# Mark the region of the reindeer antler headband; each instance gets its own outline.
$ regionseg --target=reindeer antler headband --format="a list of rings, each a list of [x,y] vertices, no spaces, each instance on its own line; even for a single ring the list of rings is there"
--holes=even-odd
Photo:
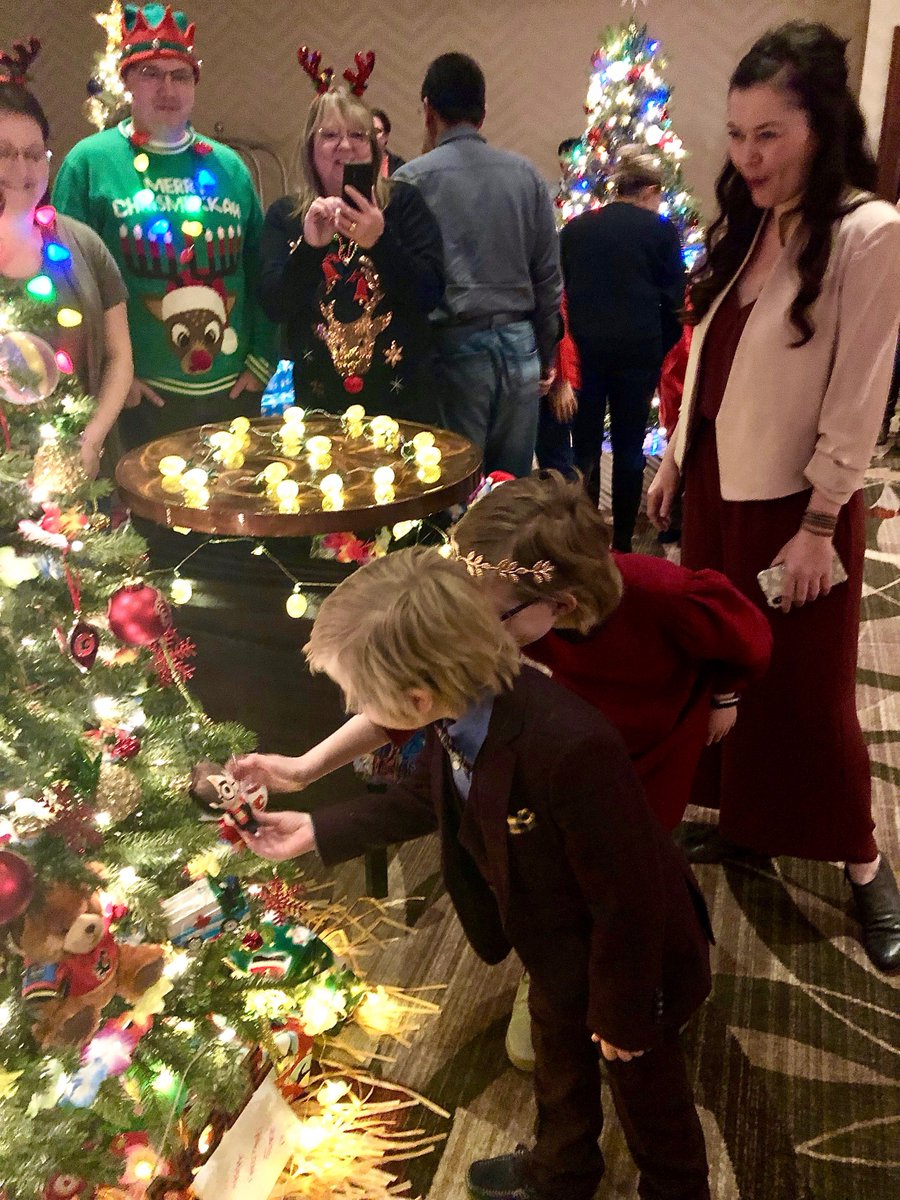
[[[41,49],[41,41],[35,37],[31,37],[27,43],[19,42],[14,43],[12,55],[6,51],[0,51],[0,83],[10,83],[20,85],[26,84],[28,80],[28,70],[39,54]]]
[[[521,566],[515,560],[503,559],[496,564],[490,563],[481,554],[471,551],[463,555],[455,539],[451,538],[449,542],[450,556],[464,565],[469,575],[476,579],[492,574],[502,581],[515,584],[530,576],[533,583],[539,585],[551,582],[555,573],[555,565],[548,560],[541,560],[528,567]]]
[[[334,76],[334,68],[321,66],[321,53],[304,45],[298,48],[297,55],[298,61],[303,71],[308,74],[315,86],[317,95],[323,95],[331,88]],[[367,87],[368,80],[374,68],[375,56],[373,51],[355,53],[353,67],[348,67],[343,73],[343,78],[351,85],[350,90],[356,97],[362,97]]]

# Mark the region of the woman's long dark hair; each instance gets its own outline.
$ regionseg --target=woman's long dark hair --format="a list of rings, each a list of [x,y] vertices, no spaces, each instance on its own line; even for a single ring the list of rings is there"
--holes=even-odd
[[[763,35],[738,65],[730,81],[729,91],[769,82],[786,91],[806,113],[817,147],[800,207],[807,238],[797,261],[800,286],[790,308],[791,321],[799,335],[794,347],[806,344],[815,333],[810,313],[818,297],[831,251],[835,221],[847,212],[846,193],[851,188],[872,192],[876,184],[876,165],[867,144],[863,116],[847,84],[846,41],[824,24],[794,21]],[[691,280],[689,322],[699,322],[737,272],[749,249],[765,212],[753,203],[748,185],[729,160],[715,184],[720,213],[707,232],[705,257]]]

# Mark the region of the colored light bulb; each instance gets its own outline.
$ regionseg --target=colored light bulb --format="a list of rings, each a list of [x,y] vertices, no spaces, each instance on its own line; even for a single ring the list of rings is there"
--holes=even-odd
[[[214,188],[216,184],[216,178],[210,170],[206,168],[201,168],[197,174],[195,182],[197,187],[201,192]]]
[[[56,219],[56,209],[51,205],[44,205],[37,208],[35,212],[35,219],[37,223],[46,228],[52,226]]]
[[[417,451],[426,448],[434,446],[435,442],[435,437],[433,433],[426,430],[422,430],[413,437],[413,445]]]
[[[393,469],[387,466],[383,466],[376,469],[373,474],[373,483],[376,488],[386,488],[394,484],[395,475]]]
[[[148,233],[155,238],[163,237],[169,232],[171,227],[169,221],[164,218],[157,218],[149,227]]]
[[[133,161],[134,167],[139,173],[143,173],[148,169],[150,160],[148,155],[142,151],[136,155]]]
[[[60,263],[68,261],[71,257],[70,251],[64,246],[55,242],[51,242],[46,245],[45,251],[49,260],[55,263]]]
[[[62,373],[67,374],[72,374],[74,370],[74,364],[69,354],[63,350],[59,350],[54,355],[57,366]]]
[[[307,440],[306,447],[307,451],[315,458],[324,458],[330,454],[332,445],[330,437],[318,435]]]
[[[81,313],[71,308],[63,307],[57,312],[57,320],[59,325],[65,328],[77,328],[82,322],[83,318]]]
[[[365,417],[365,410],[363,406],[359,404],[348,406],[344,414],[344,419],[351,424],[356,424],[363,421]]]
[[[154,194],[152,190],[148,188],[144,188],[135,193],[133,198],[135,205],[139,208],[147,208],[153,205],[154,201]]]
[[[250,422],[248,418],[243,415],[232,420],[230,424],[230,429],[233,433],[246,434],[250,429]]]
[[[303,424],[305,416],[305,409],[295,406],[289,406],[283,411],[282,418],[285,424],[290,425]]]
[[[184,206],[184,210],[189,213],[198,213],[202,207],[202,201],[200,197],[195,195],[190,195],[185,198]]]
[[[184,234],[193,238],[201,237],[203,234],[203,226],[201,222],[197,221],[186,221],[183,222],[181,227]]]
[[[43,300],[49,300],[53,298],[55,291],[52,281],[48,275],[41,274],[31,279],[26,285],[26,291],[35,298]]]

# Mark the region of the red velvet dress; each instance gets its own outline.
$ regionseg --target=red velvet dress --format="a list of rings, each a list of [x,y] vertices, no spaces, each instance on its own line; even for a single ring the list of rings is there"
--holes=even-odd
[[[715,426],[734,354],[753,305],[741,307],[734,288],[715,315],[704,344],[698,396],[684,467],[683,563],[689,567],[721,570],[767,617],[774,638],[771,667],[763,679],[749,688],[741,704],[736,726],[724,743],[703,752],[692,801],[720,809],[720,831],[725,838],[763,853],[826,860],[871,861],[877,852],[873,836],[869,759],[857,716],[855,695],[858,629],[865,545],[863,494],[857,491],[840,512],[834,542],[850,578],[826,596],[787,614],[768,608],[756,578],[798,530],[811,490],[771,500],[727,502],[721,498]]]
[[[614,555],[625,585],[621,604],[602,626],[586,635],[554,630],[524,650],[527,656],[550,668],[556,680],[599,709],[622,735],[652,809],[666,828],[671,829],[682,819],[699,759],[707,738],[711,693],[741,690],[765,671],[771,643],[767,625],[756,608],[716,571],[690,571],[662,559],[633,554]]]

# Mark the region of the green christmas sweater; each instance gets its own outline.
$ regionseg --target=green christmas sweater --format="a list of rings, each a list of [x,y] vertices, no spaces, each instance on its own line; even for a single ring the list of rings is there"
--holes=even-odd
[[[117,261],[129,291],[128,311],[136,375],[154,388],[190,397],[206,397],[229,389],[245,368],[266,383],[276,363],[276,330],[259,309],[257,294],[260,266],[259,247],[263,216],[248,170],[236,152],[222,144],[199,136],[190,126],[180,144],[168,148],[138,142],[130,120],[78,142],[61,164],[53,189],[53,203],[59,211],[85,223],[99,233]]]

